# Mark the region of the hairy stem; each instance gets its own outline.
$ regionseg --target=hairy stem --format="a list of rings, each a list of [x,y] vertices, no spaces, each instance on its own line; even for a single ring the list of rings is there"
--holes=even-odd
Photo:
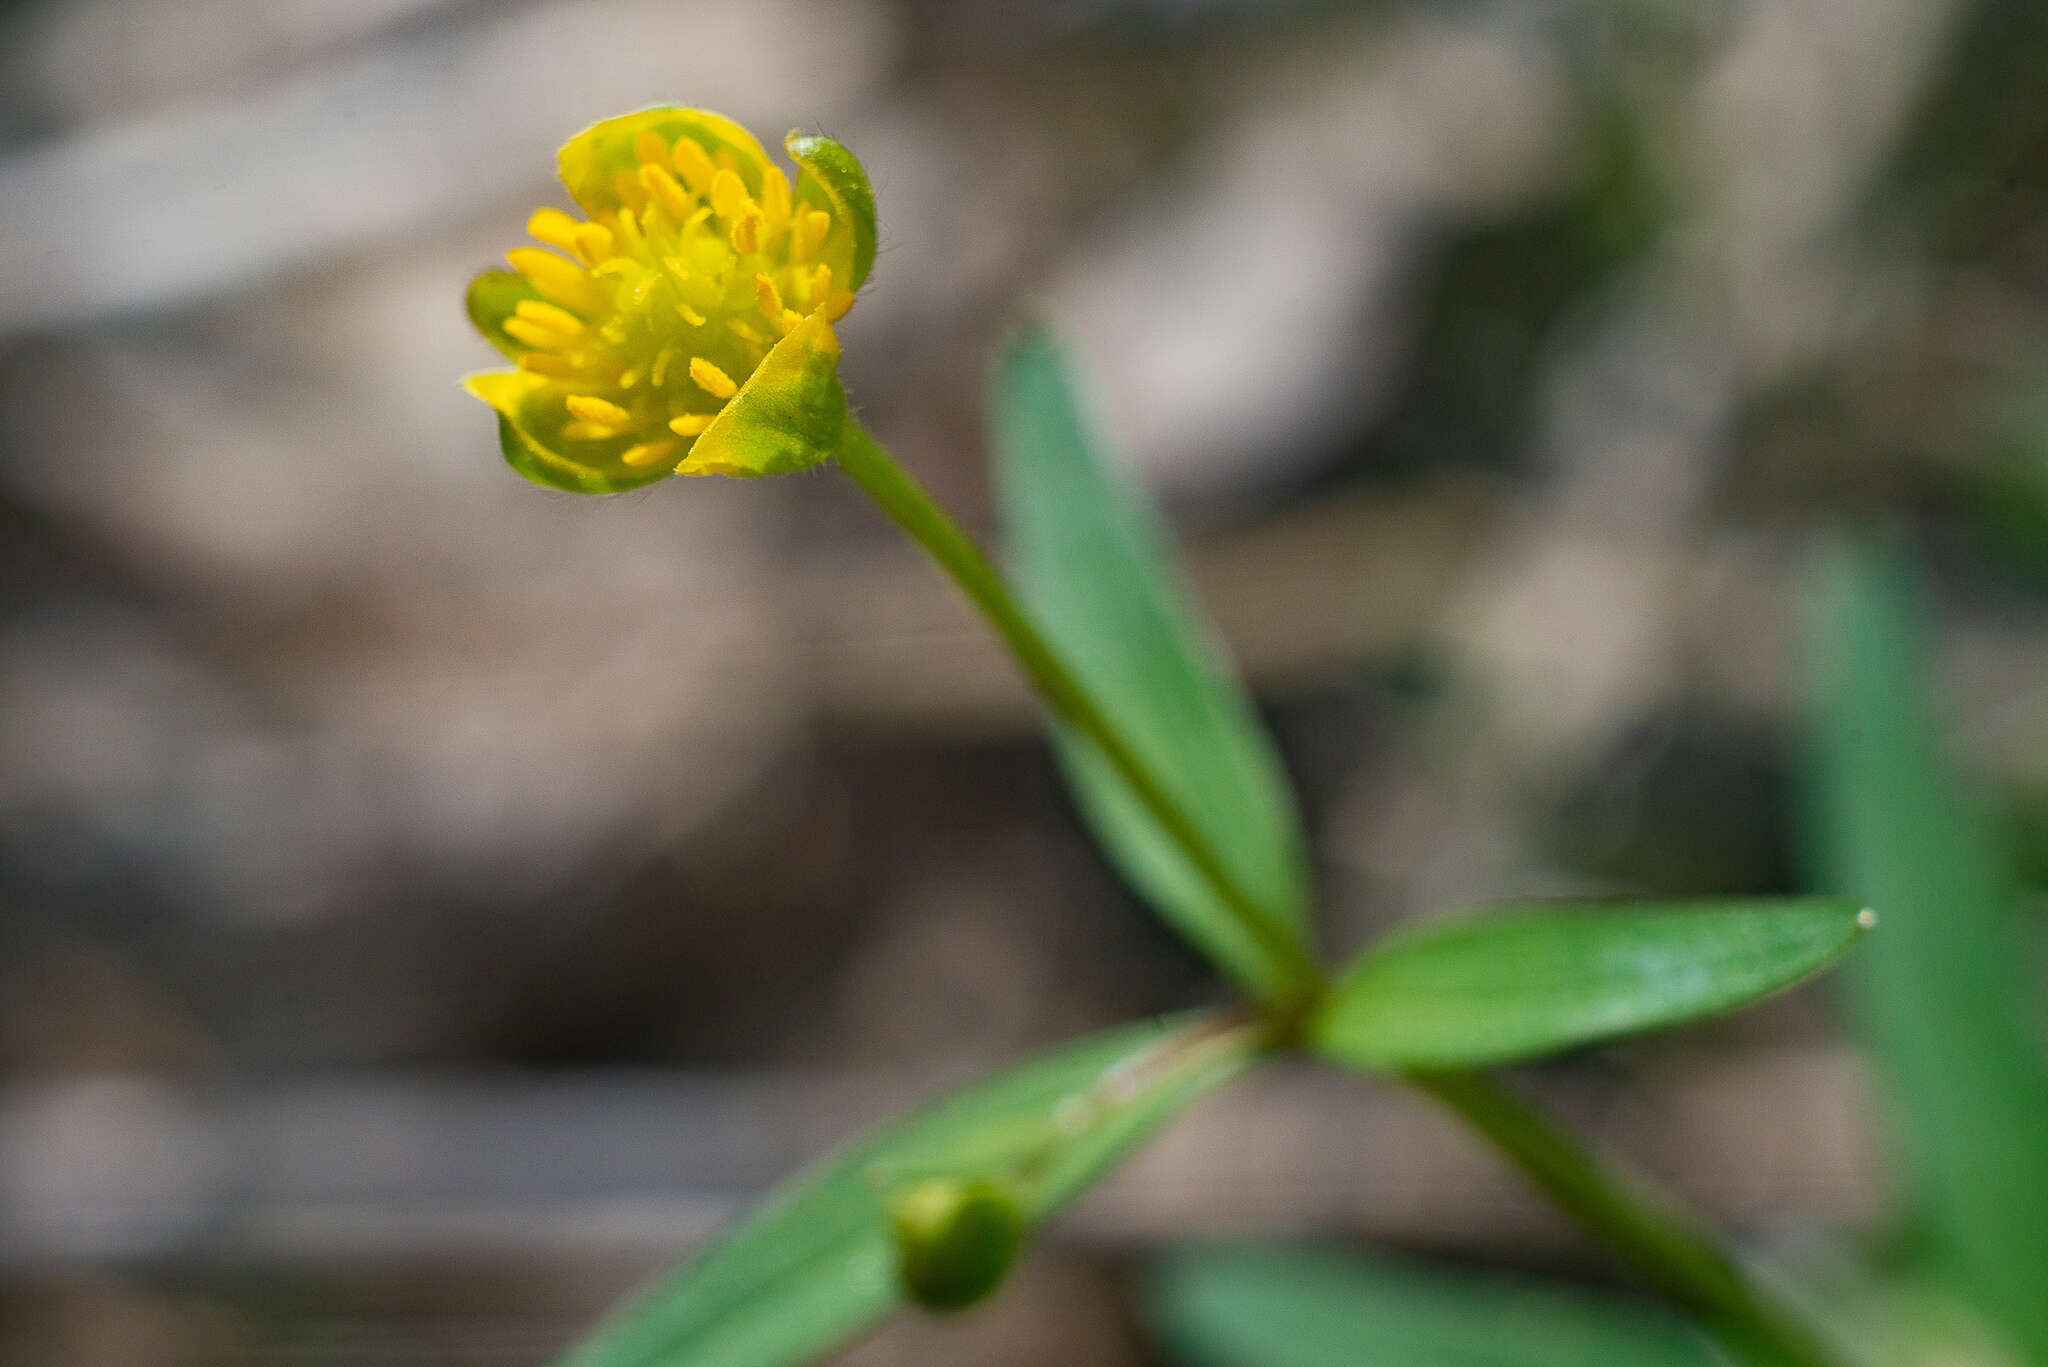
[[[1414,1073],[1408,1079],[1465,1119],[1517,1165],[1539,1188],[1606,1246],[1667,1293],[1688,1306],[1747,1360],[1770,1367],[1842,1367],[1843,1359],[1793,1306],[1747,1273],[1667,1197],[1639,1176],[1611,1166],[1506,1088],[1484,1074],[1462,1071]]]
[[[1060,657],[989,560],[918,482],[897,464],[857,420],[849,419],[838,465],[891,520],[921,546],[981,612],[1016,659],[1042,700],[1061,720],[1096,746],[1111,762],[1155,820],[1270,959],[1279,986],[1269,1006],[1280,1012],[1299,1013],[1321,989],[1322,975],[1294,935],[1244,892],[1183,808],[1133,748]]]

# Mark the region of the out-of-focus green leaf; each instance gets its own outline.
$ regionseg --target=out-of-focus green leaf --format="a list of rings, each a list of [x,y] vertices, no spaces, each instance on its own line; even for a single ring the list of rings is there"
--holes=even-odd
[[[1059,348],[1046,332],[1019,333],[1000,359],[993,389],[993,439],[1012,574],[1028,609],[1090,693],[1184,810],[1235,881],[1282,936],[1300,942],[1308,897],[1307,864],[1299,820],[1272,747],[1183,589],[1156,514],[1140,492],[1101,459]],[[1098,749],[1076,734],[1055,727],[1058,754],[1085,817],[1121,871],[1164,916],[1250,991],[1263,995],[1283,983],[1283,969],[1189,862]]]
[[[2037,1008],[2024,987],[2039,961],[2023,932],[2012,866],[1979,802],[1953,774],[1943,751],[1911,575],[1895,555],[1843,545],[1826,562],[1816,604],[1817,833],[1823,862],[1838,885],[1882,909],[1886,927],[1850,977],[1851,1000],[1874,1049],[1891,1103],[1890,1120],[1918,1202],[1922,1246],[1954,1290],[2004,1326],[2031,1361],[2048,1363],[2048,1078]]]
[[[1720,1360],[1683,1321],[1624,1299],[1533,1285],[1505,1278],[1431,1271],[1411,1264],[1309,1251],[1247,1248],[1191,1252],[1171,1259],[1156,1273],[1149,1298],[1152,1320],[1176,1360],[1192,1367],[1600,1367],[1711,1367]]]
[[[1428,925],[1373,946],[1340,978],[1309,1030],[1314,1048],[1351,1066],[1387,1070],[1461,1069],[1513,1062],[1624,1034],[1663,1027],[1743,1006],[1791,985],[1831,964],[1861,931],[1857,904],[1830,898],[1646,905],[1639,907],[1537,905]]]
[[[1262,1049],[1258,1030],[1214,1015],[1119,1029],[1041,1056],[884,1129],[799,1175],[701,1255],[634,1297],[565,1357],[560,1367],[769,1367],[808,1360],[877,1321],[904,1299],[890,1214],[893,1199],[936,1178],[999,1179],[1030,1224],[1052,1216],[1178,1110],[1245,1067]]]

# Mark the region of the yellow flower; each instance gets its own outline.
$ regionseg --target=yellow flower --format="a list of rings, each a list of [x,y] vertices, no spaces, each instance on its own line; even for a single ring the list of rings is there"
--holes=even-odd
[[[875,206],[866,177],[850,151],[826,138],[791,133],[784,146],[800,172],[795,186],[744,127],[706,111],[661,106],[602,122],[573,137],[559,152],[560,176],[585,219],[552,207],[536,210],[526,228],[539,245],[508,252],[513,272],[487,271],[471,283],[466,306],[474,324],[517,368],[469,376],[463,386],[499,413],[502,452],[516,470],[538,483],[591,494],[634,488],[673,473],[755,476],[808,468],[837,451],[846,408],[836,372],[840,346],[832,326],[850,307],[873,262]]]

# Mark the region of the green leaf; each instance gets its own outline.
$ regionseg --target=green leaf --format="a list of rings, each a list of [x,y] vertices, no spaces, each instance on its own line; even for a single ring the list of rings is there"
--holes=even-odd
[[[1849,977],[1850,1003],[1874,1051],[1891,1105],[1887,1115],[1919,1205],[1920,1245],[1954,1291],[2003,1324],[2030,1361],[2048,1361],[2048,1073],[2034,992],[2039,948],[2027,941],[2013,866],[1978,798],[1961,783],[1944,752],[1912,576],[1898,556],[1865,547],[1841,546],[1827,559],[1816,600],[1817,841],[1834,882],[1882,909],[1886,930]]]
[[[890,1209],[901,1197],[937,1179],[998,1180],[1029,1225],[1043,1222],[1104,1174],[1169,1117],[1246,1066],[1264,1048],[1258,1029],[1212,1014],[1118,1029],[1046,1054],[895,1123],[799,1175],[701,1255],[632,1299],[563,1360],[562,1367],[764,1367],[806,1361],[875,1322],[904,1300]],[[928,1264],[920,1264],[920,1276],[940,1277]]]
[[[1176,1360],[1190,1367],[1562,1367],[1710,1367],[1721,1360],[1681,1320],[1625,1298],[1551,1288],[1500,1277],[1432,1271],[1411,1263],[1304,1250],[1243,1248],[1198,1251],[1171,1258],[1155,1275],[1149,1298],[1150,1318]]]
[[[1260,908],[1282,941],[1301,942],[1310,882],[1299,820],[1274,750],[1183,588],[1157,516],[1138,490],[1101,457],[1059,349],[1048,333],[1031,329],[1014,338],[1000,359],[993,390],[993,429],[1001,507],[1015,583],[1037,622],[1140,758],[1153,770],[1250,901]],[[1286,974],[1273,954],[1202,878],[1097,747],[1055,726],[1058,753],[1083,815],[1123,873],[1165,917],[1251,992],[1264,995],[1283,986]]]
[[[1340,978],[1309,1030],[1314,1048],[1348,1065],[1381,1070],[1462,1069],[1515,1062],[1620,1035],[1658,1028],[1747,1005],[1816,973],[1840,957],[1863,929],[1856,903],[1830,899],[1631,905],[1536,904],[1419,927],[1372,947]]]

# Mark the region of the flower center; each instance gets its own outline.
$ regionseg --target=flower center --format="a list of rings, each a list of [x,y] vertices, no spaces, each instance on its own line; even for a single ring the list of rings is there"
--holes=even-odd
[[[627,465],[647,465],[673,457],[679,441],[701,435],[778,339],[820,308],[834,322],[853,304],[852,292],[836,288],[830,267],[816,258],[833,226],[829,212],[794,201],[788,179],[777,166],[763,165],[757,198],[730,148],[713,154],[687,135],[671,144],[650,130],[635,143],[636,167],[614,177],[616,209],[587,221],[544,207],[529,219],[528,233],[563,255],[535,248],[516,248],[507,259],[542,299],[522,301],[504,326],[507,334],[533,349],[519,360],[520,368],[558,381],[566,416],[561,435],[571,441],[609,441],[629,434],[646,438],[619,456]]]

